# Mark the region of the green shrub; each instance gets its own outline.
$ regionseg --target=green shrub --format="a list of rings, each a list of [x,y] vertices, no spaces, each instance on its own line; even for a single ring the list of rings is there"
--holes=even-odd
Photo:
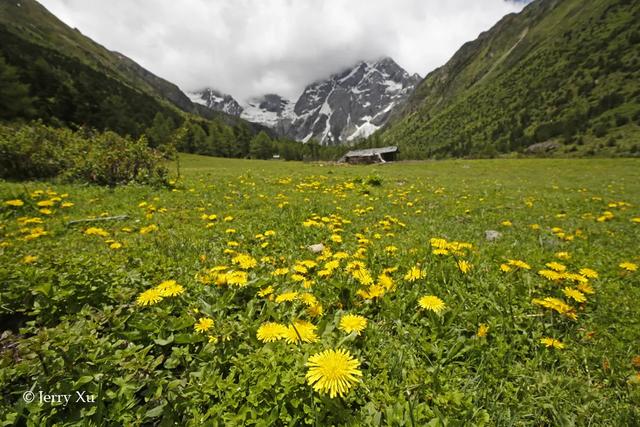
[[[70,182],[82,182],[110,186],[135,182],[147,184],[166,184],[168,173],[167,169],[161,165],[162,155],[148,147],[145,137],[135,140],[128,137],[122,137],[113,132],[96,133],[54,128],[38,123],[32,123],[28,125],[0,125],[0,178],[16,180],[57,178]]]

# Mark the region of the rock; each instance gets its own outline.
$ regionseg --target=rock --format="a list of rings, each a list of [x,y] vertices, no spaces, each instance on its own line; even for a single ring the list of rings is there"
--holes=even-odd
[[[322,243],[317,244],[311,245],[307,247],[308,250],[314,253],[320,253],[324,251],[325,247]]]
[[[488,241],[495,241],[501,238],[502,237],[502,233],[498,231],[494,230],[486,230],[485,233],[485,239]]]

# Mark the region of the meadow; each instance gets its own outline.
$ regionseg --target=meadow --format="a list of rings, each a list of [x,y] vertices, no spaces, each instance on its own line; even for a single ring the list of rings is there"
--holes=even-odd
[[[576,425],[611,426],[640,425],[640,161],[632,159],[512,159],[408,162],[366,166],[223,159],[181,154],[175,188],[134,185],[109,187],[48,182],[0,182],[0,425],[346,425],[361,426]],[[43,395],[73,395],[79,392],[92,397],[91,401],[41,401]]]

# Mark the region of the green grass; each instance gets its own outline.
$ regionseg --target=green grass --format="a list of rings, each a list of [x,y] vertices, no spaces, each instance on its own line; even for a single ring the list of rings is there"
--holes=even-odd
[[[631,425],[640,424],[638,367],[631,361],[640,354],[640,273],[621,269],[621,262],[640,264],[638,248],[640,205],[640,161],[631,159],[562,159],[413,162],[368,166],[217,159],[183,154],[180,160],[181,181],[176,191],[140,186],[108,188],[47,183],[0,183],[0,322],[6,330],[0,339],[0,418],[3,425],[81,424],[284,425]],[[342,398],[319,394],[304,382],[308,357],[329,348],[345,348],[359,361],[363,379]],[[282,341],[262,343],[255,333],[267,320],[287,324],[300,317],[317,325],[317,342],[295,345]],[[562,289],[577,286],[569,281],[550,282],[537,273],[555,260],[574,273],[585,266],[599,272],[583,304],[567,299]],[[246,287],[202,283],[215,265],[233,269],[231,250],[253,256],[258,265],[249,269]],[[359,296],[357,290],[370,290],[345,270],[348,262],[362,261],[375,281],[387,267],[396,286],[372,301]],[[256,293],[270,285],[276,296],[286,291],[311,292],[324,309],[321,318],[309,317],[302,301],[278,303]],[[96,403],[24,403],[22,394],[33,387],[34,392],[70,394],[80,390],[96,396]],[[172,279],[184,287],[184,293],[145,307],[135,304],[140,293]],[[317,275],[327,261],[305,248],[320,241],[333,252],[349,253],[329,278]],[[301,260],[315,260],[319,265],[303,275],[314,283],[307,289],[291,275],[272,276],[276,268],[293,268]],[[576,321],[532,303],[532,299],[550,296],[563,300],[575,310]],[[339,329],[340,318],[347,312],[365,316],[369,323],[361,335],[348,335]],[[473,244],[455,255],[433,255],[432,237]],[[447,307],[439,315],[419,308],[418,299],[435,294]],[[126,220],[66,225],[71,220],[127,214]],[[530,264],[531,270],[500,271],[509,258]],[[215,320],[208,333],[195,332],[194,325],[202,316]],[[425,271],[427,277],[411,282],[404,276],[414,265]],[[52,215],[40,214],[36,202],[53,199]],[[548,336],[565,344],[564,349],[547,348],[539,341]],[[493,243],[484,239],[485,230],[498,230],[503,236]],[[43,224],[19,225],[20,217],[41,217]],[[82,233],[89,227],[99,227],[110,234],[106,237]],[[43,227],[48,234],[26,241],[34,227]],[[474,267],[465,275],[455,261],[465,259]],[[486,338],[475,336],[481,323],[490,327]],[[302,225],[313,216],[324,227]],[[25,202],[18,208],[4,203],[15,198]],[[142,235],[139,230],[153,224],[158,229]],[[597,221],[607,210],[614,216],[605,221]],[[568,252],[570,259],[558,259],[558,252]],[[341,244],[330,240],[334,233],[342,237]],[[53,193],[31,197],[35,190]]]

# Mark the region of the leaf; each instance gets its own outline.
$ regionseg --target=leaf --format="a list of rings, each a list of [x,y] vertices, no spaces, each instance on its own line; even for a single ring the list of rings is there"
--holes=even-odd
[[[149,410],[145,413],[145,418],[155,418],[159,416],[163,413],[163,411],[165,404],[161,404]]]
[[[174,335],[172,334],[170,335],[166,339],[160,338],[158,338],[154,339],[154,342],[159,345],[162,346],[168,345],[174,341]]]

